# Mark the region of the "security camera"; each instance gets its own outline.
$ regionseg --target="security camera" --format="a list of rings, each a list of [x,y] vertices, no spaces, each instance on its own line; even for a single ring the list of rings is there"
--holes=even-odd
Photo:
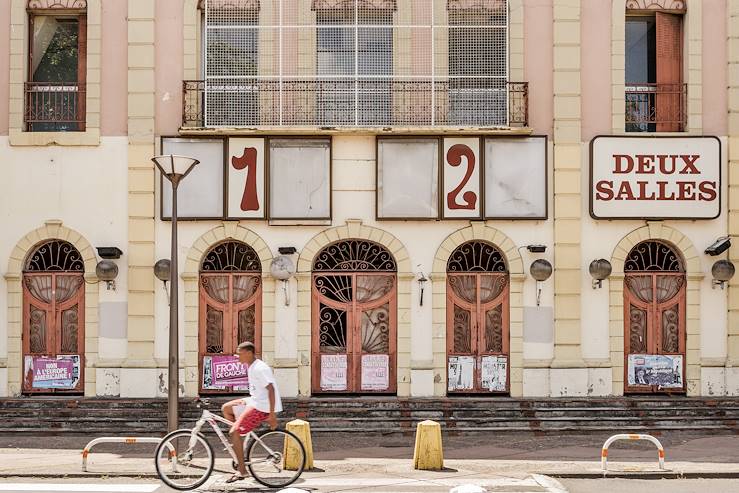
[[[715,241],[712,245],[705,249],[705,253],[711,256],[715,256],[719,255],[731,247],[730,237],[721,237]]]

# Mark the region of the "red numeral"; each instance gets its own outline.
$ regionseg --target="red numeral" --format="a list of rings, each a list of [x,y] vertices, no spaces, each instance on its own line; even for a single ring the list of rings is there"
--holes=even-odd
[[[240,157],[232,157],[232,165],[235,169],[240,170],[248,168],[246,181],[240,207],[242,211],[255,211],[259,210],[259,201],[257,191],[256,175],[257,169],[257,152],[256,148],[251,147],[244,149],[244,154]]]
[[[454,167],[460,166],[462,162],[462,157],[465,157],[467,162],[467,169],[465,175],[462,180],[456,188],[447,194],[447,207],[451,210],[475,210],[477,201],[477,194],[471,190],[466,192],[461,196],[465,203],[461,204],[457,202],[458,195],[467,184],[475,168],[475,155],[472,149],[468,146],[461,144],[455,144],[448,151],[446,157],[447,163]]]

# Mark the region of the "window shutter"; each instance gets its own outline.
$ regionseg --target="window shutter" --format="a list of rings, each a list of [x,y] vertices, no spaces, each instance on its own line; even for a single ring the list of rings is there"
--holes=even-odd
[[[656,79],[657,83],[656,110],[657,132],[671,132],[680,131],[683,110],[682,81],[682,16],[668,13],[656,12]]]

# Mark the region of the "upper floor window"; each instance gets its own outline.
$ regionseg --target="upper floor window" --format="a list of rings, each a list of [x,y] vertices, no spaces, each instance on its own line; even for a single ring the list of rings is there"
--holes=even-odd
[[[85,131],[86,71],[86,2],[81,0],[54,1],[48,0],[30,0],[29,5],[29,38],[28,76],[25,88],[25,122],[27,131]]]
[[[626,25],[625,73],[626,77],[626,132],[676,132],[685,130],[687,97],[687,85],[683,83],[683,16],[677,13],[657,11],[653,12],[639,10],[633,15],[627,16]]]
[[[204,82],[185,81],[184,126],[229,127],[274,126],[386,127],[429,126],[527,126],[527,83],[508,81],[508,0],[291,0],[204,0]]]

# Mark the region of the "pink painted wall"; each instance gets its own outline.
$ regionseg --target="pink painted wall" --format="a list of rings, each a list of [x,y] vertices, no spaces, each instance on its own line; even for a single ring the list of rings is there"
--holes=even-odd
[[[611,115],[611,99],[612,95],[611,86],[611,0],[589,0],[582,3],[581,20],[581,60],[582,64],[581,79],[582,139],[586,143],[599,134],[610,134],[612,126]]]
[[[183,46],[184,0],[157,0],[156,5],[155,59],[156,73],[156,135],[172,135],[176,134],[181,124],[182,114]]]
[[[9,53],[10,45],[10,2],[3,0],[0,4],[0,32],[0,135],[8,135],[9,119],[9,63],[10,57]]]
[[[728,131],[727,113],[728,109],[727,76],[726,14],[727,10],[726,0],[712,0],[703,2],[702,25],[703,47],[702,71],[703,95],[703,128],[705,134],[720,135],[726,135]]]
[[[524,0],[524,51],[525,55],[524,66],[524,80],[529,82],[529,122],[535,133],[543,135],[551,135],[553,126],[553,31],[553,0]]]
[[[127,6],[127,0],[103,0],[102,5],[102,28],[101,111],[101,134],[105,136],[122,136],[127,135]]]

